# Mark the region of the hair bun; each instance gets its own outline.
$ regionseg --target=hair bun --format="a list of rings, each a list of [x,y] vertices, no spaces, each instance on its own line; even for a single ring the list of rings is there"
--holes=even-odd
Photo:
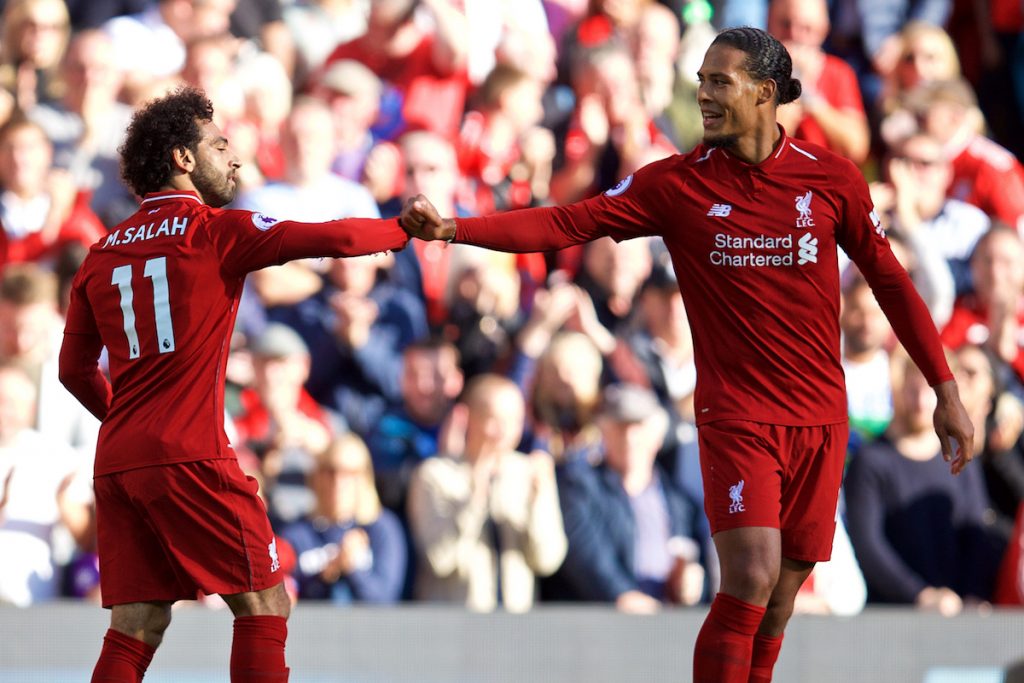
[[[780,99],[780,103],[783,104],[795,101],[799,98],[802,92],[802,85],[799,79],[791,78],[788,82],[782,97]]]

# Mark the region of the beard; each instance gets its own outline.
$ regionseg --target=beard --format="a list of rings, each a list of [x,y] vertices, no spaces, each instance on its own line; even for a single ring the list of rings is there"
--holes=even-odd
[[[191,176],[192,183],[206,204],[215,208],[220,208],[231,202],[235,198],[237,186],[231,182],[226,174],[221,174],[209,164],[204,162],[198,162]]]
[[[727,134],[711,135],[705,134],[703,138],[703,142],[707,147],[714,148],[730,148],[734,147],[738,140],[739,135],[731,134]]]

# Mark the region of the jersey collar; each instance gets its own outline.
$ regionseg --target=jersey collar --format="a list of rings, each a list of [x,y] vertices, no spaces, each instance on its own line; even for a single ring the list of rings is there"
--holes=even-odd
[[[201,204],[203,203],[196,192],[180,190],[171,190],[146,194],[140,204],[140,208],[151,208],[172,202],[191,201]]]
[[[766,159],[757,164],[751,164],[734,157],[724,149],[720,148],[718,150],[731,169],[737,171],[758,171],[766,173],[770,173],[775,166],[781,162],[788,152],[790,147],[788,135],[785,130],[780,124],[776,124],[780,133],[780,137],[772,151]]]

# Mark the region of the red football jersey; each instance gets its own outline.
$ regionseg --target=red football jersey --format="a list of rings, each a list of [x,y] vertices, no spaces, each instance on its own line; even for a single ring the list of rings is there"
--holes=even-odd
[[[86,348],[99,348],[98,338],[108,350],[113,397],[99,434],[94,474],[101,475],[145,466],[234,456],[224,431],[224,373],[238,304],[246,273],[297,258],[320,256],[351,256],[402,248],[408,239],[395,220],[350,219],[320,223],[281,222],[256,212],[211,208],[191,192],[165,192],[148,195],[142,202],[139,211],[92,246],[73,283],[65,333]],[[65,368],[62,354],[62,372],[85,368]]]
[[[1024,168],[1012,153],[986,137],[977,135],[953,159],[953,177],[948,192],[949,196],[974,205],[980,208],[991,217],[997,218],[1024,235]]]
[[[607,234],[617,240],[660,234],[670,252],[692,328],[697,376],[695,402],[698,424],[730,418],[793,426],[823,425],[847,420],[845,385],[840,359],[839,303],[840,297],[837,246],[842,247],[864,273],[899,337],[932,384],[951,379],[933,321],[906,273],[892,253],[872,207],[865,181],[853,163],[814,144],[792,141],[784,135],[770,157],[756,166],[744,163],[723,150],[698,146],[694,151],[652,163],[601,195],[572,205],[545,210],[533,209],[481,218],[458,219],[456,241],[513,251],[556,249]]]

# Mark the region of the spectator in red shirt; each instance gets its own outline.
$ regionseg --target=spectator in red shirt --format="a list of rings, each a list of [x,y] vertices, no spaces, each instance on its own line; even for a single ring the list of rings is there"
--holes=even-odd
[[[768,31],[784,44],[792,57],[794,76],[800,79],[803,89],[800,100],[779,110],[779,121],[794,137],[819,144],[860,164],[866,159],[869,147],[869,130],[855,71],[847,63],[837,57],[826,54],[822,48],[830,29],[828,11],[825,0],[773,0],[769,6]]]
[[[552,199],[558,203],[577,201],[599,188],[606,188],[653,158],[659,158],[675,152],[673,144],[657,127],[645,109],[633,60],[625,47],[613,40],[582,52],[574,69],[572,81],[578,99],[563,144],[560,167],[555,171],[551,185]]]
[[[689,154],[674,156],[645,166],[602,195],[567,206],[524,210],[480,218],[442,220],[425,198],[415,198],[401,225],[414,236],[467,243],[508,251],[546,251],[608,235],[618,240],[660,234],[669,250],[692,325],[698,380],[695,399],[706,507],[721,564],[722,584],[696,642],[693,679],[698,683],[761,683],[770,681],[796,594],[816,562],[829,559],[847,439],[847,406],[839,353],[839,280],[836,248],[841,246],[863,272],[899,338],[936,392],[934,422],[942,452],[955,475],[973,458],[973,431],[926,307],[887,244],[863,178],[853,163],[812,143],[792,141],[776,121],[777,107],[800,97],[800,82],[791,78],[791,59],[781,43],[759,29],[743,28],[721,32],[709,48],[699,74],[698,100],[703,114],[704,143]]]
[[[908,107],[916,114],[924,131],[939,139],[944,145],[946,154],[953,164],[953,178],[948,191],[949,196],[975,205],[987,213],[1024,233],[1024,168],[1012,153],[981,133],[984,122],[971,86],[963,79],[922,84],[908,96]]]
[[[404,130],[421,128],[437,132],[450,139],[455,138],[464,106],[467,89],[465,16],[452,0],[377,0],[370,4],[367,30],[362,36],[337,46],[325,61],[325,69],[338,60],[349,59],[364,63],[386,83],[385,104],[378,126],[378,135],[391,140]],[[434,21],[435,31],[427,31],[417,15],[421,6]]]
[[[52,166],[53,152],[52,145],[40,126],[22,117],[16,117],[0,127],[0,219],[4,227],[0,234],[0,267],[5,263],[55,259],[61,248],[74,243],[89,246],[107,232],[89,206],[89,193],[76,192],[69,174],[54,171]]]
[[[462,174],[474,181],[478,213],[485,214],[498,210],[529,206],[547,198],[551,174],[551,164],[555,153],[553,137],[549,130],[538,127],[544,113],[541,101],[543,84],[514,67],[499,64],[487,76],[477,93],[478,106],[464,117],[458,145],[458,155]]]
[[[951,318],[942,331],[942,340],[948,347],[957,348],[966,343],[984,346],[991,350],[995,356],[1013,368],[1018,378],[1024,382],[1024,354],[1020,331],[1024,328],[1024,244],[1016,232],[1005,227],[995,227],[980,238],[972,254],[970,262],[974,291],[956,301]]]
[[[251,449],[261,458],[263,476],[274,480],[281,471],[290,452],[296,451],[308,461],[297,466],[310,465],[312,456],[326,448],[332,434],[328,413],[302,388],[310,373],[310,356],[308,348],[298,333],[281,323],[270,323],[249,345],[253,358],[253,386],[242,390],[239,399],[243,411],[234,421],[240,443]]]

